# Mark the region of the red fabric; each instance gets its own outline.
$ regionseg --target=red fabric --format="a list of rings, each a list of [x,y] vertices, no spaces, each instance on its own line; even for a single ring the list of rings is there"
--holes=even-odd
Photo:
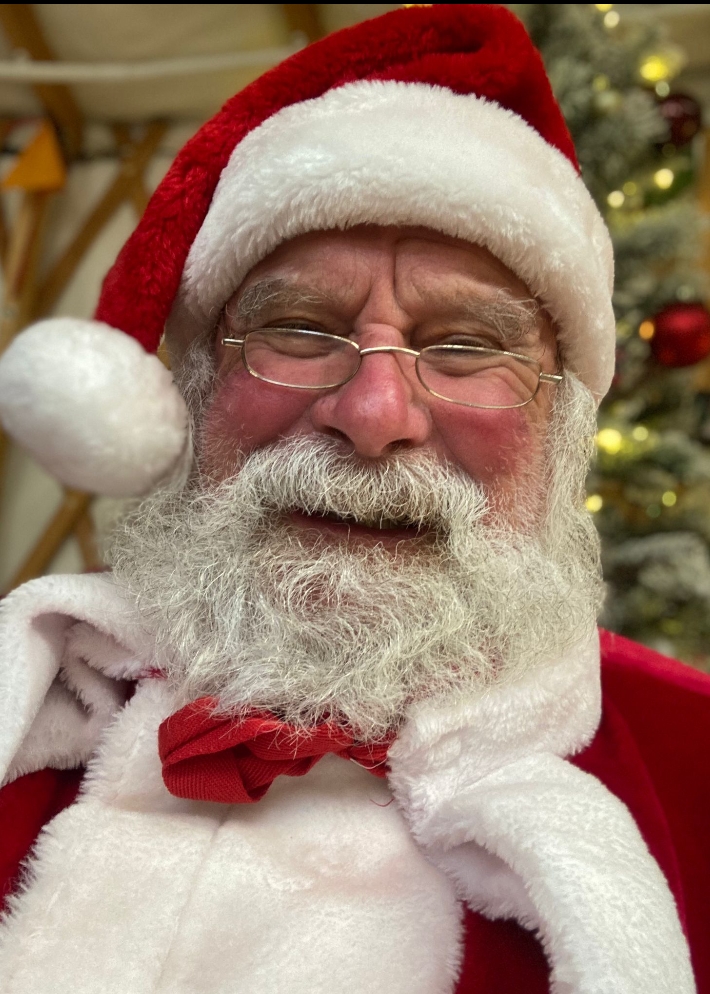
[[[710,677],[619,637],[602,632],[603,720],[592,744],[572,761],[598,778],[628,806],[650,848],[669,881],[688,935],[700,994],[710,994],[710,818]],[[456,994],[548,994],[550,973],[540,945],[533,935],[511,921],[492,921],[466,910],[464,958]],[[42,824],[73,799],[81,773],[45,770],[21,779],[0,791],[0,865],[4,888],[14,886],[21,856],[29,851]]]
[[[590,769],[628,804],[673,890],[687,929],[699,992],[710,992],[710,791],[710,677],[619,636],[603,632],[602,641],[603,660],[602,681],[605,700],[614,702],[637,751],[630,758],[625,785],[610,783],[612,758],[608,753],[604,766],[596,759],[598,769]],[[630,783],[632,773],[641,766],[646,770],[648,790],[641,787],[640,774]],[[650,801],[643,813],[637,796],[631,799],[632,790],[637,795],[643,791]],[[650,813],[651,803],[660,814],[652,832]],[[582,766],[586,754],[581,755],[577,764]],[[587,754],[597,745],[597,736]]]
[[[466,908],[464,916],[464,952],[461,973],[454,994],[549,994],[549,967],[540,944],[532,933],[522,928],[514,921],[490,920]]]
[[[710,801],[710,677],[619,636],[601,632],[602,659],[603,719],[591,746],[570,761],[596,777],[628,806],[651,852],[667,878],[689,941],[699,994],[710,994]],[[550,972],[538,941],[513,922],[491,922],[469,911],[465,917],[466,936],[464,962],[456,994],[548,994]]]
[[[76,799],[84,770],[62,770],[44,769],[19,778],[0,790],[0,914],[4,909],[7,897],[17,889],[21,876],[21,864],[28,854],[41,828]]]
[[[159,728],[158,743],[164,782],[171,793],[182,798],[223,803],[254,803],[262,798],[277,776],[304,776],[324,755],[331,753],[355,761],[377,776],[384,777],[387,752],[392,739],[374,744],[359,744],[349,735],[333,723],[324,722],[307,731],[288,725],[268,713],[255,711],[240,721],[215,714],[216,700],[206,697],[191,703],[165,720]]]
[[[396,10],[331,35],[295,54],[241,91],[187,143],[154,194],[138,226],[106,276],[95,318],[132,335],[149,351],[156,350],[177,290],[187,255],[208,210],[218,179],[235,146],[253,129],[286,106],[317,97],[334,88],[360,80],[389,80],[425,83],[449,88],[457,93],[481,95],[520,115],[577,167],[573,143],[553,95],[541,59],[518,19],[502,6],[483,4],[439,4],[428,7]]]

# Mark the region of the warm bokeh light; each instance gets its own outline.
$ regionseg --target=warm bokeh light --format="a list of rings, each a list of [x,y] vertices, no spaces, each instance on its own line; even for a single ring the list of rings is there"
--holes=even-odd
[[[655,332],[655,325],[653,321],[649,320],[644,320],[639,327],[639,336],[644,340],[649,341],[653,336]]]
[[[639,72],[643,79],[652,83],[657,83],[663,80],[667,80],[673,72],[673,67],[669,59],[660,54],[653,54],[646,57],[639,67]]]
[[[642,425],[638,425],[632,430],[632,435],[633,439],[640,442],[648,440],[649,434],[649,429]]]
[[[592,494],[585,500],[586,509],[592,513],[597,513],[603,507],[603,498],[597,494]]]
[[[626,197],[623,192],[619,190],[614,190],[607,197],[607,203],[613,208],[618,208],[622,206]]]
[[[675,177],[674,171],[667,167],[658,170],[654,174],[654,182],[660,189],[665,190],[669,189],[673,184]]]
[[[620,16],[618,12],[613,10],[609,10],[604,17],[604,25],[608,28],[613,29],[618,25],[620,20]]]
[[[661,500],[662,504],[666,507],[671,507],[675,505],[677,501],[677,494],[673,491],[667,491],[663,493]]]
[[[598,432],[596,439],[598,447],[608,454],[613,455],[617,454],[621,449],[623,442],[623,436],[619,430],[611,428],[605,428]]]
[[[614,4],[595,4],[596,9],[602,12],[606,12],[611,10]]]

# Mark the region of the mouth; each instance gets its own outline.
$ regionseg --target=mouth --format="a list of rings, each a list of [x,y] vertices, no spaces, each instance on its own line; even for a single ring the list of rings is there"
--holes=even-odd
[[[323,514],[311,514],[294,508],[288,515],[288,519],[299,528],[315,530],[322,534],[330,534],[341,539],[367,539],[389,544],[425,537],[430,531],[428,527],[405,518],[394,519],[383,516],[369,519],[331,513]]]

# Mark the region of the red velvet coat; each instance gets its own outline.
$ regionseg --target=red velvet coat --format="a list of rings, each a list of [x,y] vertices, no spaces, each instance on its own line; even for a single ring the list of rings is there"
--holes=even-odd
[[[699,994],[710,994],[710,677],[620,637],[602,633],[603,718],[592,744],[572,760],[577,766],[597,777],[628,806],[672,889],[690,945]],[[465,956],[456,994],[546,994],[549,989],[549,969],[536,938],[513,922],[489,920],[467,911]],[[21,778],[0,790],[0,901],[16,887],[23,862],[42,826],[75,799],[83,772],[45,769]]]

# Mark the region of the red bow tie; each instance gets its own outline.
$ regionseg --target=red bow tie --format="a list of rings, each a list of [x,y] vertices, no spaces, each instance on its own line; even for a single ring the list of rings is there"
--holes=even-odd
[[[372,744],[357,743],[349,734],[333,723],[324,722],[308,730],[284,723],[267,712],[254,711],[241,720],[215,715],[217,701],[209,696],[192,702],[165,720],[159,727],[158,743],[164,781],[170,793],[179,797],[223,803],[252,803],[262,798],[278,775],[299,776],[306,774],[325,754],[330,753],[355,761],[377,776],[384,777],[387,752],[394,737]]]

